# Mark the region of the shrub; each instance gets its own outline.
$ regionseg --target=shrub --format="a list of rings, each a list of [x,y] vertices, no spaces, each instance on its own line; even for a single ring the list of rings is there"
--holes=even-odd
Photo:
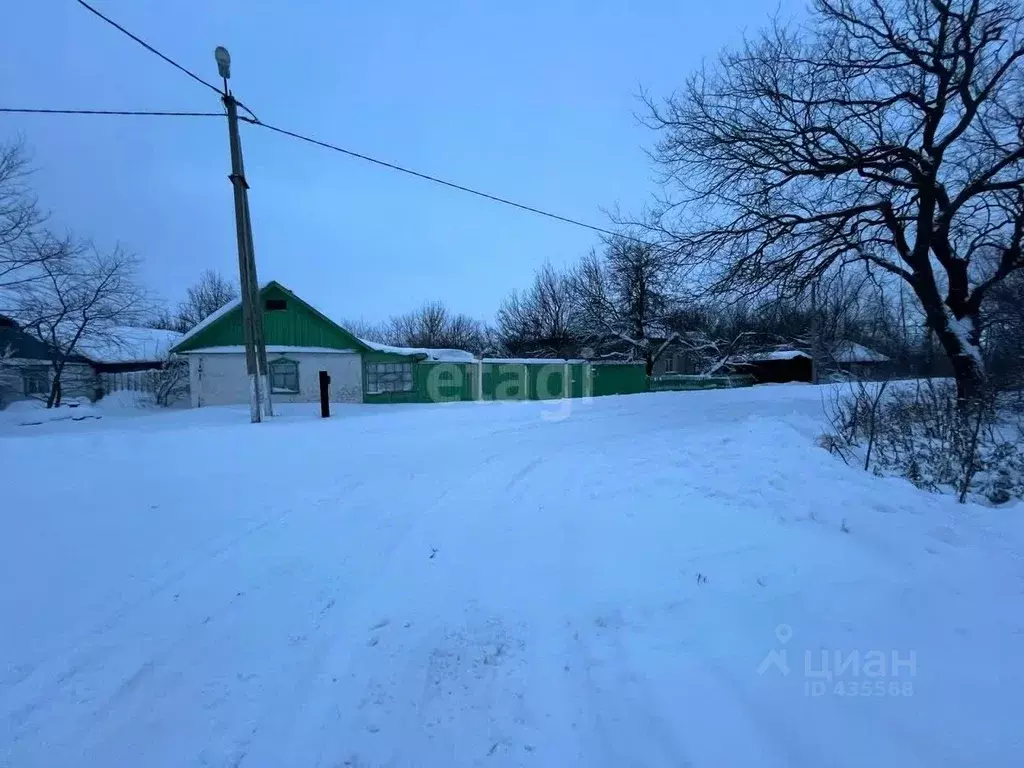
[[[962,504],[968,497],[1000,505],[1015,497],[1024,498],[1024,456],[1018,447],[1020,429],[1006,418],[1007,412],[997,406],[995,398],[984,398],[968,406],[958,405],[955,388],[950,382],[927,382],[887,387],[885,382],[876,384],[855,383],[834,398],[830,415],[836,433],[828,436],[830,449],[833,443],[843,446],[847,455],[863,455],[864,470],[873,469],[877,474],[902,476],[926,491],[955,493]]]

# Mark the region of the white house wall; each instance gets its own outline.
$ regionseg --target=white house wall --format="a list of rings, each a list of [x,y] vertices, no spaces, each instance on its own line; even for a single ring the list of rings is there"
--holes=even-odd
[[[331,378],[330,397],[332,402],[362,402],[362,373],[361,356],[357,353],[290,352],[286,353],[268,353],[268,363],[281,358],[298,362],[299,394],[272,393],[274,403],[319,402],[319,371],[326,370]],[[200,351],[189,353],[191,403],[193,407],[235,404],[249,403],[249,387],[244,353],[204,353]]]

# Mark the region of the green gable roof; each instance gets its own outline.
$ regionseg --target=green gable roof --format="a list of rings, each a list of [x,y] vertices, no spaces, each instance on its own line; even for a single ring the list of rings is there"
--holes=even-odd
[[[267,346],[314,347],[365,352],[368,348],[355,336],[276,281],[271,281],[261,288],[259,294],[259,308],[263,315],[265,342]],[[244,345],[241,303],[235,300],[208,317],[183,337],[173,348],[172,352],[188,352],[206,348]],[[268,302],[284,302],[284,309],[267,310]]]

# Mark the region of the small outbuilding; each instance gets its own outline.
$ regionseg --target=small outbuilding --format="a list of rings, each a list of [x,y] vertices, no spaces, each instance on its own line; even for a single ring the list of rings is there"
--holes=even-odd
[[[835,368],[852,376],[859,379],[879,379],[891,372],[891,360],[887,356],[861,344],[851,341],[842,341],[833,346],[830,351],[830,355]]]
[[[724,367],[729,373],[744,374],[753,377],[756,383],[812,382],[812,357],[807,353],[799,350],[783,349],[751,353],[735,358]]]

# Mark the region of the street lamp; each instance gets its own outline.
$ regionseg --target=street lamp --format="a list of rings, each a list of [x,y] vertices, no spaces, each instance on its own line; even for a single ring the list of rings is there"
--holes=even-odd
[[[263,319],[259,304],[259,294],[247,193],[248,185],[245,181],[238,124],[237,101],[228,89],[228,80],[230,76],[230,53],[222,46],[218,46],[214,51],[219,73],[223,80],[224,88],[222,95],[228,121],[232,171],[229,177],[233,188],[239,269],[239,280],[245,349],[246,371],[249,378],[251,419],[255,423],[260,422],[263,415],[272,416],[272,407],[267,380],[266,348],[263,333]]]
[[[227,49],[223,46],[219,46],[215,49],[214,53],[218,68],[219,74],[225,82],[225,91],[226,89],[226,82],[230,77],[230,55]]]

